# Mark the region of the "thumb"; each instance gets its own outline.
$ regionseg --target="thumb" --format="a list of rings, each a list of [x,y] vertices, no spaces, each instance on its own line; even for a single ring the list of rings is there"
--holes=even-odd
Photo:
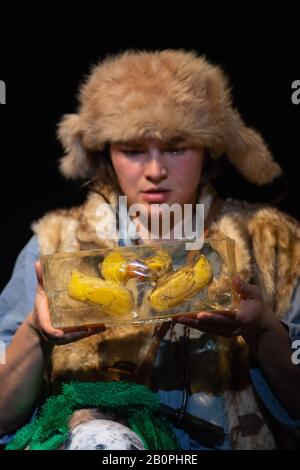
[[[42,269],[40,260],[37,260],[35,263],[35,268],[37,280],[39,287],[43,287]]]
[[[241,296],[242,298],[257,299],[261,299],[261,293],[259,287],[255,285],[250,284],[241,279],[239,276],[235,276],[233,280],[234,286],[236,290]]]

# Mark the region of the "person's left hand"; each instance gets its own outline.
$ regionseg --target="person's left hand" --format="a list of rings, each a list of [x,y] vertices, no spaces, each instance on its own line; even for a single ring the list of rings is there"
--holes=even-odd
[[[272,328],[276,322],[276,318],[269,310],[265,308],[261,292],[258,286],[249,284],[242,280],[237,275],[233,280],[236,290],[240,296],[240,301],[237,312],[220,311],[216,312],[198,312],[195,317],[174,317],[173,322],[181,323],[208,333],[227,337],[231,337],[241,335],[246,338],[258,337],[264,332]]]

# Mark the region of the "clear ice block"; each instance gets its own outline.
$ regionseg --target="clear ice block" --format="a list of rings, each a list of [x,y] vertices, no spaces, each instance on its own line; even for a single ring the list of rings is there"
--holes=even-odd
[[[146,245],[92,250],[42,256],[41,260],[44,284],[48,300],[52,323],[55,328],[71,331],[85,327],[95,328],[101,325],[110,326],[137,323],[159,322],[167,320],[175,316],[192,315],[200,311],[227,311],[230,316],[236,311],[238,298],[232,283],[232,277],[236,273],[235,250],[235,242],[228,237],[205,239],[202,250],[186,250],[186,241],[163,243],[156,245]]]

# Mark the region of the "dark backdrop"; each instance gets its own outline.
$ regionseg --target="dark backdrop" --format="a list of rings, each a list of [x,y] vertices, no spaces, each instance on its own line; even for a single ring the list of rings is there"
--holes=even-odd
[[[103,8],[99,14],[92,6],[68,10],[61,5],[59,10],[43,6],[42,20],[28,22],[31,11],[22,12],[19,8],[0,20],[6,27],[5,34],[1,34],[0,55],[0,79],[5,80],[7,89],[7,104],[0,107],[1,207],[1,260],[0,289],[4,286],[10,275],[17,254],[31,236],[30,224],[49,210],[61,207],[69,207],[84,200],[86,190],[76,183],[64,181],[57,171],[57,161],[63,152],[55,137],[56,124],[62,115],[76,110],[76,94],[78,85],[92,64],[109,53],[119,52],[129,47],[150,49],[176,48],[193,49],[206,55],[208,59],[220,64],[231,78],[235,103],[248,124],[260,130],[277,160],[281,163],[290,185],[290,192],[278,207],[300,219],[298,164],[298,126],[300,107],[291,103],[291,82],[300,78],[298,71],[297,32],[298,12],[293,4],[273,6],[264,10],[254,2],[245,2],[220,8],[221,2],[211,2],[209,9],[203,7],[204,3],[194,1],[175,4],[163,12],[159,2],[136,5],[130,1]],[[273,197],[277,189],[259,190],[248,184],[225,163],[223,171],[230,175],[230,182],[222,185],[223,194],[255,200]]]

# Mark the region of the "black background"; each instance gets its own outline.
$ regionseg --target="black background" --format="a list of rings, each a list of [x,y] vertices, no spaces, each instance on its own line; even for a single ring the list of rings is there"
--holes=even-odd
[[[279,208],[300,219],[299,196],[299,176],[298,124],[300,115],[300,105],[296,106],[291,103],[291,83],[300,77],[298,52],[300,17],[296,4],[286,2],[275,6],[268,2],[225,2],[195,2],[156,2],[116,2],[110,5],[84,2],[69,5],[62,3],[55,8],[52,3],[20,9],[19,4],[11,4],[11,12],[2,11],[1,17],[0,78],[7,83],[7,104],[0,106],[1,210],[1,262],[0,288],[4,286],[10,276],[16,256],[31,236],[30,224],[49,210],[78,204],[85,199],[86,190],[77,183],[65,181],[58,173],[57,162],[63,153],[55,135],[57,122],[63,114],[75,111],[78,85],[92,65],[109,53],[119,52],[127,48],[148,49],[180,48],[196,50],[222,66],[231,79],[235,104],[248,124],[260,130],[277,160],[281,163],[290,185],[290,191],[286,199],[280,203]],[[231,179],[224,178],[224,194],[260,201],[270,194],[249,185],[230,168],[225,168]]]

